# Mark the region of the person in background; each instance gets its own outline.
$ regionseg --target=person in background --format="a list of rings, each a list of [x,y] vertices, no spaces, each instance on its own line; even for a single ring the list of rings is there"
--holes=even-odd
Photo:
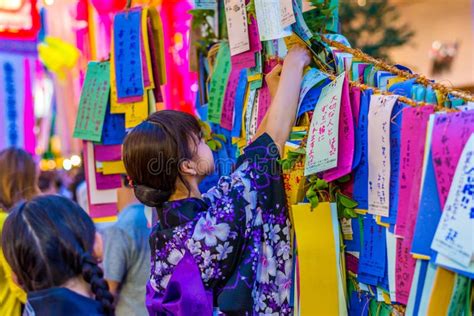
[[[44,194],[58,194],[61,186],[61,182],[59,178],[58,174],[56,170],[52,170],[54,171],[41,171],[40,175],[39,176],[38,184],[40,191]]]
[[[114,315],[113,298],[103,277],[102,271],[98,265],[102,258],[102,237],[97,233],[91,218],[75,203],[64,197],[56,195],[44,195],[19,204],[12,210],[5,223],[2,239],[2,245],[6,259],[12,268],[14,280],[27,292],[27,303],[25,309],[25,316],[50,316],[65,315],[69,316],[90,315]]]
[[[31,155],[21,149],[13,148],[9,148],[0,152],[0,238],[10,209],[13,205],[22,200],[29,200],[39,193],[37,182],[38,178],[36,165]],[[4,257],[2,248],[0,245],[0,315],[16,316],[21,314],[21,304],[26,302],[26,293],[14,283],[11,277],[11,269]]]
[[[104,230],[104,273],[110,289],[116,300],[116,316],[147,315],[147,311],[145,306],[146,284],[148,280],[150,265],[150,247],[148,242],[150,230],[145,213],[145,209],[144,205],[139,203],[134,194],[133,189],[128,185],[128,181],[124,176],[124,183],[122,188],[118,190],[118,211],[119,209],[118,221],[112,226]]]

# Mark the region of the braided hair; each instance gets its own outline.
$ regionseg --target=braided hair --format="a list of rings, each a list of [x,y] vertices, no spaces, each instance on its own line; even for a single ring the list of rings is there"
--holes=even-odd
[[[2,235],[2,245],[5,257],[18,278],[20,285],[28,292],[62,286],[71,279],[81,277],[89,284],[97,302],[101,302],[102,312],[106,315],[114,315],[113,297],[103,276],[103,274],[92,254],[96,232],[94,224],[88,215],[75,203],[65,198],[59,196],[45,195],[20,204],[13,208],[5,223]]]

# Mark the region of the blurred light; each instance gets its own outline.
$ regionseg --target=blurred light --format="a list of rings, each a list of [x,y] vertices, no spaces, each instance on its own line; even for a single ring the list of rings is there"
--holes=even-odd
[[[48,164],[46,160],[42,159],[40,162],[39,167],[40,165],[40,170],[43,171],[49,170],[48,169]]]
[[[44,0],[44,3],[49,6],[54,4],[54,0]]]
[[[72,166],[76,166],[76,167],[80,165],[81,163],[81,158],[77,155],[73,155],[72,157],[71,155],[70,161]]]
[[[357,0],[358,5],[361,6],[365,6],[366,4],[366,0]]]
[[[47,168],[50,170],[54,170],[56,167],[56,162],[53,160],[48,160],[47,163]]]
[[[71,170],[72,168],[72,163],[70,159],[64,159],[63,162],[63,168],[67,171]]]
[[[439,41],[434,41],[432,44],[432,48],[436,50],[439,50],[442,46],[441,42]]]
[[[198,85],[199,84],[195,83],[191,86],[191,91],[196,92],[198,91]]]

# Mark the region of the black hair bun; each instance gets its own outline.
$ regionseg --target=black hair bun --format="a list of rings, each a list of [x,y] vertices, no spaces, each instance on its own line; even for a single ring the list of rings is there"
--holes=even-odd
[[[155,189],[145,185],[135,185],[134,188],[135,195],[140,202],[148,206],[153,207],[161,207],[164,202],[168,201],[172,194],[172,192],[163,190]]]

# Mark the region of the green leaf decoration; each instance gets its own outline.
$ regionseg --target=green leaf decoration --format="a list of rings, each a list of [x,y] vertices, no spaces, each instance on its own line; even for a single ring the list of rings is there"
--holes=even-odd
[[[350,198],[340,193],[337,193],[337,198],[339,203],[340,202],[344,207],[353,209],[357,207],[358,205],[358,203]]]
[[[320,179],[317,179],[315,183],[316,188],[319,190],[323,190],[328,188],[329,187],[328,183],[324,180]]]
[[[351,178],[349,174],[347,175],[346,175],[338,179],[337,178],[337,182],[341,183],[345,183],[349,182]]]

